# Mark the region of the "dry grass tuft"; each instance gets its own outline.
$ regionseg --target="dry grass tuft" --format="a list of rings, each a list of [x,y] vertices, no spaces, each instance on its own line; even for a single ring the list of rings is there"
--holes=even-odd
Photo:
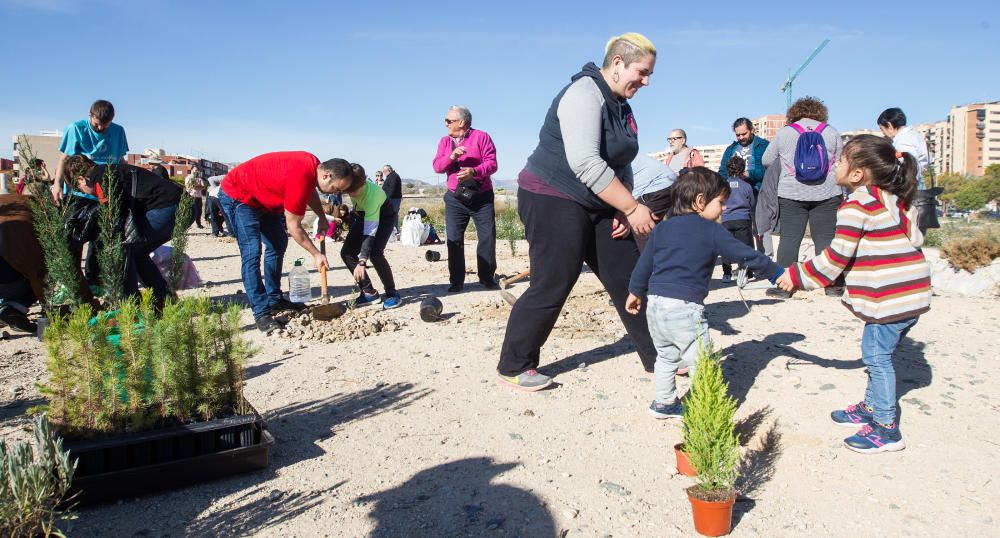
[[[941,247],[942,256],[948,260],[951,266],[957,269],[973,272],[978,269],[990,265],[994,259],[1000,258],[1000,237],[994,234],[984,233],[972,238],[966,239],[957,239],[947,243]]]

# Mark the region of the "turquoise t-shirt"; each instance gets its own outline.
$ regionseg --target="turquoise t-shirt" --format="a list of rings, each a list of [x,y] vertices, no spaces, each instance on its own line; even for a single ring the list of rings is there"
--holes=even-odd
[[[68,126],[63,135],[59,150],[68,156],[79,155],[85,155],[98,164],[116,163],[123,160],[129,149],[124,129],[119,125],[112,122],[103,133],[97,133],[90,126],[89,119],[82,119]]]
[[[374,236],[378,228],[381,208],[387,199],[385,192],[376,184],[372,181],[368,180],[362,190],[358,197],[351,197],[354,211],[363,214],[363,235]]]

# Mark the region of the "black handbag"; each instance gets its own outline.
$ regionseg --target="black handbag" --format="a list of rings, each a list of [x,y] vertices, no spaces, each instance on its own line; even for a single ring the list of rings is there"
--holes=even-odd
[[[145,233],[141,230],[136,218],[137,208],[136,200],[137,186],[138,181],[136,172],[133,168],[131,171],[131,193],[124,222],[122,244],[126,246],[139,245],[147,242]]]
[[[98,209],[99,211],[99,202],[84,198],[72,197],[72,205],[67,216],[66,225],[70,240],[80,244],[96,240],[100,231]]]
[[[475,179],[470,179],[459,182],[454,192],[454,195],[457,200],[465,205],[471,205],[475,197],[480,191],[481,184]]]

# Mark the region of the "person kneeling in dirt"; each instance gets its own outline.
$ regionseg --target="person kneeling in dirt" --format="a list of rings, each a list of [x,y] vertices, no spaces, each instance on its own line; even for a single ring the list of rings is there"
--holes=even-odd
[[[318,173],[321,185],[328,184],[336,194],[345,193],[349,195],[354,208],[352,221],[341,251],[341,256],[348,270],[352,271],[355,281],[361,289],[354,306],[362,306],[378,302],[380,298],[366,272],[367,260],[371,261],[385,289],[383,309],[393,309],[402,305],[401,297],[396,288],[391,268],[384,254],[384,249],[396,225],[396,209],[379,186],[366,178],[365,170],[358,164],[353,164],[343,159],[335,158],[321,164]]]

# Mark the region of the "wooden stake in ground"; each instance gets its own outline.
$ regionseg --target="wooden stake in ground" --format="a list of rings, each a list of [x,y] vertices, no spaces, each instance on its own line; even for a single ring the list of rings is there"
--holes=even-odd
[[[314,308],[311,313],[314,319],[320,321],[327,321],[338,318],[344,314],[346,310],[342,304],[329,304],[328,288],[327,281],[327,269],[325,266],[320,268],[321,288],[321,305]],[[325,235],[320,240],[320,251],[325,258],[326,253],[325,244]]]

